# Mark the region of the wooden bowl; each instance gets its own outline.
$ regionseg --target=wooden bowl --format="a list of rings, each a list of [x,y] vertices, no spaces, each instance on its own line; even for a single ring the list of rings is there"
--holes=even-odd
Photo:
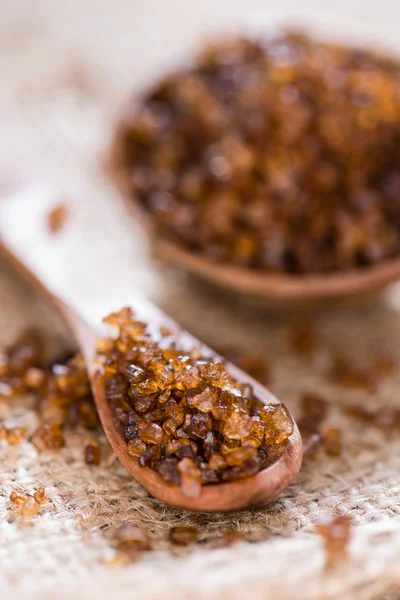
[[[118,127],[108,158],[108,168],[111,178],[117,186],[126,209],[131,218],[142,227],[150,239],[155,255],[176,266],[217,287],[268,307],[289,310],[297,310],[335,307],[362,303],[377,295],[387,286],[400,278],[400,257],[388,260],[381,264],[345,272],[322,275],[284,275],[252,270],[221,263],[214,263],[197,253],[187,250],[182,246],[159,236],[153,225],[152,214],[133,196],[128,178],[122,166],[124,147],[123,143],[124,119]]]

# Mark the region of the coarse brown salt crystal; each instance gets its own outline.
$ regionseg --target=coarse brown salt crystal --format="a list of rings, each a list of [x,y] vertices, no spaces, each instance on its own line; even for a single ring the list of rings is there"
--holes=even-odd
[[[162,451],[161,445],[157,444],[147,444],[147,447],[144,453],[140,456],[139,463],[143,466],[148,466],[152,468],[156,468],[156,464],[157,465],[161,457],[161,449]]]
[[[213,542],[213,548],[224,548],[229,547],[235,544],[247,541],[245,536],[239,532],[235,530],[227,530],[222,532],[220,536]]]
[[[241,411],[237,410],[232,413],[232,414],[226,421],[223,429],[223,433],[226,438],[232,439],[241,440],[247,437],[250,433],[253,422],[252,418],[247,414]]]
[[[212,429],[212,422],[211,418],[209,414],[201,413],[193,413],[190,423],[189,430],[190,436],[196,438],[205,439],[207,435]]]
[[[337,383],[344,387],[364,390],[370,392],[374,391],[376,386],[374,375],[371,371],[364,371],[359,368],[354,366],[349,360],[342,356],[335,356],[331,369],[331,378]]]
[[[165,414],[176,422],[177,426],[181,425],[184,421],[185,413],[185,409],[182,403],[178,403],[174,400],[170,400],[166,406],[165,410]]]
[[[245,353],[238,356],[233,356],[232,362],[245,372],[265,386],[270,385],[271,376],[271,372],[269,360],[265,355],[252,353]],[[227,357],[229,360],[229,353]]]
[[[111,556],[107,556],[103,561],[104,565],[113,568],[119,569],[130,565],[134,562],[134,558],[128,552],[116,551]]]
[[[178,425],[174,419],[170,418],[164,422],[162,427],[163,427],[164,432],[169,436],[174,436],[176,433]]]
[[[139,394],[143,395],[143,401],[146,401],[145,395],[150,396],[150,397],[154,394],[158,392],[159,387],[157,383],[154,379],[145,379],[145,380],[137,383],[137,390]],[[140,412],[148,410],[148,406],[144,405]],[[136,410],[140,410],[137,407]]]
[[[211,412],[212,412],[213,417],[218,420],[225,421],[226,421],[230,412],[230,408],[224,405],[218,405],[214,407],[213,407]]]
[[[59,204],[53,208],[47,216],[47,220],[49,231],[54,234],[60,232],[64,227],[67,221],[69,214],[68,210],[65,204]]]
[[[361,420],[367,422],[373,422],[375,417],[375,413],[370,409],[361,404],[352,403],[344,406],[343,409],[344,413],[350,416]]]
[[[37,428],[33,434],[31,440],[38,450],[41,451],[49,449],[54,449],[59,448],[65,445],[65,440],[62,431],[61,426],[57,424],[51,425],[45,423]]]
[[[180,485],[181,479],[180,474],[178,468],[178,459],[174,457],[169,457],[171,458],[166,458],[160,461],[158,468],[159,474],[167,481],[176,485]]]
[[[310,321],[300,320],[293,324],[290,333],[290,340],[292,349],[297,353],[301,355],[311,355],[315,350],[317,342],[317,336],[316,331],[313,325]]]
[[[327,454],[333,456],[340,456],[342,452],[343,446],[342,433],[340,429],[336,427],[331,426],[327,426],[323,428],[322,436],[322,440],[323,446]]]
[[[85,462],[90,465],[99,465],[101,461],[101,448],[96,441],[93,440],[85,444],[84,450],[84,454]]]
[[[195,388],[201,383],[201,376],[199,368],[195,365],[187,368],[177,375],[175,381],[176,388],[179,390],[183,390]]]
[[[133,439],[128,443],[127,448],[127,453],[132,456],[138,458],[143,454],[147,447],[145,443],[142,440],[138,439]]]
[[[301,405],[302,413],[313,421],[318,424],[324,419],[327,413],[327,402],[319,395],[315,393],[308,392],[303,394],[301,398]]]
[[[108,325],[119,327],[122,327],[126,325],[130,325],[132,321],[133,317],[133,310],[129,307],[124,307],[118,311],[111,313],[103,318],[103,322]]]
[[[23,492],[17,492],[13,491],[10,495],[10,501],[17,506],[21,507],[27,502],[28,498],[28,494],[27,494]]]
[[[267,444],[280,444],[292,435],[294,427],[293,421],[286,407],[282,404],[270,404],[261,409],[259,416],[261,421],[266,425],[265,438]]]
[[[150,444],[161,444],[163,440],[164,436],[163,430],[160,426],[155,423],[139,423],[138,428],[138,434],[140,439],[144,442]]]
[[[260,420],[255,417],[253,417],[251,428],[248,436],[242,439],[242,443],[245,445],[251,445],[258,448],[262,445],[265,435],[265,424]]]
[[[211,455],[210,459],[208,464],[211,469],[215,471],[226,468],[227,464],[226,460],[222,454],[217,454],[217,453]]]
[[[128,521],[121,524],[116,530],[113,537],[113,541],[117,546],[126,547],[136,550],[143,551],[151,550],[152,548],[150,537],[148,532],[144,527]]]
[[[395,372],[396,368],[396,360],[393,354],[389,350],[382,348],[376,352],[373,363],[373,369],[375,373],[381,377],[386,377],[391,375]]]
[[[156,402],[156,393],[153,393],[145,395],[140,395],[134,400],[133,405],[136,412],[141,413],[145,413],[154,409]],[[138,392],[141,394],[141,390]]]
[[[21,443],[26,437],[26,431],[24,428],[16,427],[15,428],[9,429],[7,433],[7,441],[9,445],[17,445]]]
[[[171,454],[169,455],[175,454],[181,449],[185,447],[190,447],[190,443],[189,439],[185,438],[187,439],[173,439],[169,440],[166,444],[166,450],[167,454]]]
[[[208,389],[204,389],[200,394],[194,395],[190,403],[201,412],[210,412],[217,407],[218,403],[218,397],[216,393]]]
[[[7,348],[6,347],[5,353],[7,357],[7,372],[10,377],[22,377],[30,367],[40,367],[43,359],[43,346],[41,338],[35,330],[25,330],[20,336],[14,344]]]
[[[34,494],[33,496],[36,501],[39,505],[43,505],[47,504],[51,501],[50,500],[45,494],[45,489],[44,487],[40,487]]]
[[[29,389],[36,390],[42,386],[46,379],[46,375],[43,370],[36,367],[31,367],[26,371],[24,379],[25,384]]]
[[[227,388],[231,387],[234,383],[232,376],[226,371],[223,365],[219,362],[211,362],[204,365],[202,373],[206,380],[213,384],[216,388]]]
[[[236,481],[248,477],[250,477],[256,474],[260,471],[262,467],[262,463],[260,457],[256,455],[240,464],[236,465],[225,470],[221,472],[221,477],[222,481]]]
[[[231,450],[235,448],[237,448],[241,446],[240,441],[237,440],[225,439],[225,441],[221,444],[220,449],[223,455],[227,454]]]
[[[160,333],[162,337],[172,337],[175,335],[174,331],[170,329],[170,328],[163,325],[161,325],[159,329]]]
[[[97,340],[96,344],[96,348],[97,352],[102,353],[112,352],[114,345],[114,341],[110,338],[102,338]]]
[[[91,430],[95,429],[98,425],[98,417],[95,409],[93,400],[92,398],[82,399],[82,400],[78,398],[75,402],[72,401],[69,412],[69,419],[72,425],[78,426],[79,425],[87,429]]]
[[[232,467],[232,466],[241,465],[248,460],[253,457],[257,456],[257,450],[252,446],[246,446],[242,447],[239,447],[231,449],[225,453],[225,459],[228,465]]]
[[[327,567],[333,566],[344,560],[347,556],[351,533],[351,518],[346,515],[339,515],[331,520],[326,519],[315,524],[315,530],[323,539],[325,548],[326,558],[326,563]]]
[[[170,529],[169,534],[169,541],[175,545],[184,546],[191,544],[197,541],[198,539],[199,532],[197,528],[192,526],[175,526]]]
[[[180,474],[181,478],[181,488],[183,495],[189,498],[196,498],[200,496],[201,486],[201,472],[196,466],[192,459],[188,458],[183,458],[178,465],[178,470]]]
[[[169,388],[174,382],[175,377],[172,370],[168,364],[164,364],[153,370],[152,375],[156,384],[157,384],[158,389],[165,390]]]

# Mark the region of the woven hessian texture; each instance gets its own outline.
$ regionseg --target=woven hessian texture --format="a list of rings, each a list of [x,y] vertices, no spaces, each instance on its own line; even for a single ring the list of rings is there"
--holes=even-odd
[[[65,449],[39,454],[28,441],[14,447],[0,446],[0,598],[63,598],[208,599],[372,599],[395,593],[400,583],[399,557],[400,553],[400,434],[388,434],[344,416],[341,407],[354,400],[372,407],[399,405],[400,371],[382,382],[374,394],[344,390],[326,379],[332,351],[358,357],[362,365],[378,345],[390,343],[400,363],[400,322],[395,291],[383,302],[357,310],[319,315],[316,320],[319,333],[318,353],[311,361],[298,358],[289,349],[287,318],[244,306],[241,301],[219,295],[184,276],[151,261],[143,235],[129,227],[103,170],[103,160],[116,110],[131,87],[162,67],[158,28],[168,18],[172,30],[161,38],[168,47],[165,62],[183,53],[206,28],[212,14],[212,2],[193,3],[187,2],[158,2],[98,1],[40,2],[3,0],[0,21],[0,137],[0,171],[17,164],[24,179],[45,181],[54,186],[56,201],[61,199],[70,206],[71,219],[81,219],[113,253],[116,269],[125,269],[134,284],[186,328],[213,347],[237,346],[267,353],[272,363],[272,391],[298,415],[298,399],[303,391],[317,390],[332,403],[327,422],[343,429],[344,451],[342,458],[327,458],[323,451],[305,463],[297,480],[271,507],[226,515],[192,514],[169,508],[148,496],[117,462],[100,431],[97,435],[103,446],[103,461],[99,467],[88,467],[82,459],[87,432],[69,432]],[[50,356],[58,356],[74,345],[56,315],[0,259],[0,346],[12,340],[28,325],[35,325],[46,336]],[[354,524],[348,561],[338,568],[326,573],[321,539],[313,532],[313,522],[322,514],[351,514]],[[109,541],[117,525],[126,520],[141,523],[151,531],[156,549],[125,568],[113,569],[107,563],[113,552]],[[52,502],[33,520],[21,520],[8,498],[14,488],[30,492],[44,485]],[[0,421],[33,429],[37,418],[30,399],[0,403]],[[189,550],[172,550],[165,538],[169,527],[180,524],[197,525],[202,543]],[[230,528],[245,533],[249,542],[218,550],[210,548],[219,532]],[[229,5],[239,20],[249,12],[257,16],[261,2],[228,2],[219,21],[230,23]],[[394,26],[383,21],[378,10],[368,16],[369,31],[387,29],[389,37],[394,38]],[[357,14],[358,3],[341,3],[344,24]],[[387,13],[394,3],[381,1],[380,10]],[[311,0],[303,8],[304,15],[314,7]],[[282,13],[296,2],[283,2]]]

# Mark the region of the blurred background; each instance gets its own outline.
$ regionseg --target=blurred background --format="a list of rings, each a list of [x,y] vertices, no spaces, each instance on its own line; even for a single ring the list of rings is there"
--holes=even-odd
[[[99,152],[106,144],[112,122],[127,94],[156,77],[168,64],[187,59],[188,53],[208,37],[212,37],[219,31],[252,29],[272,31],[278,26],[296,26],[351,42],[361,41],[395,49],[400,47],[397,22],[398,4],[393,0],[376,1],[372,0],[306,0],[300,3],[293,0],[282,0],[276,3],[257,0],[238,1],[186,0],[143,1],[137,0],[72,0],[65,2],[46,0],[36,3],[25,0],[2,0],[0,11],[0,55],[2,79],[0,91],[1,112],[0,117],[1,138],[7,145],[6,157],[14,157],[24,172],[33,172],[43,178],[74,187],[69,175],[78,170],[81,175],[86,166],[93,168]]]
[[[164,70],[167,64],[187,59],[189,52],[218,31],[253,29],[267,31],[283,25],[297,26],[351,42],[362,41],[394,48],[400,45],[396,18],[397,2],[387,0],[382,2],[354,0],[296,2],[292,0],[284,0],[277,3],[256,0],[223,2],[205,0],[201,2],[170,0],[164,1],[92,0],[61,2],[45,0],[35,4],[26,0],[3,0],[1,4],[0,35],[0,55],[2,79],[0,100],[1,104],[0,127],[1,138],[7,145],[6,157],[15,157],[24,172],[33,172],[49,180],[63,181],[63,185],[68,185],[69,173],[78,166],[81,174],[86,164],[93,167],[93,161],[106,142],[111,122],[128,93],[135,90]]]
[[[209,38],[215,38],[219,32],[244,31],[273,32],[284,27],[296,27],[327,38],[395,50],[400,49],[396,14],[397,4],[392,0],[378,2],[370,0],[303,1],[285,0],[275,3],[256,0],[239,1],[189,0],[137,1],[127,0],[72,0],[68,2],[16,0],[2,0],[0,11],[0,70],[2,77],[0,88],[0,166],[4,180],[11,171],[26,183],[44,183],[54,190],[55,202],[64,202],[83,231],[90,232],[90,246],[103,249],[102,260],[109,260],[143,292],[183,325],[211,344],[227,336],[234,343],[250,339],[249,328],[254,332],[250,343],[264,345],[266,335],[259,331],[259,321],[265,321],[265,316],[245,306],[235,297],[227,299],[192,281],[187,285],[186,276],[150,261],[147,242],[140,229],[127,222],[105,168],[107,153],[121,109],[134,92],[138,92],[167,68],[188,60],[191,53]],[[1,265],[7,272],[0,281],[3,292],[3,305],[15,305],[15,293],[11,292],[9,267]],[[3,328],[9,330],[10,311],[3,311]],[[244,318],[232,328],[238,305]],[[203,316],[200,327],[199,313]]]

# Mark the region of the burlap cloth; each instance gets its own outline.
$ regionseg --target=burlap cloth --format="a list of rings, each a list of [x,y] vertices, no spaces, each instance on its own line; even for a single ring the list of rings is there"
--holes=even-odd
[[[104,459],[100,467],[88,467],[81,458],[86,432],[71,432],[62,451],[38,454],[29,443],[0,449],[0,598],[71,598],[210,599],[380,598],[400,587],[400,458],[400,435],[388,434],[344,417],[339,407],[353,399],[373,405],[399,405],[400,372],[383,382],[375,395],[344,391],[325,379],[330,349],[342,350],[364,361],[379,343],[389,343],[400,359],[400,318],[395,288],[385,301],[356,311],[318,315],[317,322],[321,340],[316,358],[304,362],[291,353],[287,341],[286,318],[244,306],[238,299],[226,298],[150,261],[144,238],[127,225],[113,189],[104,176],[102,158],[117,107],[134,81],[140,81],[163,65],[160,57],[171,59],[212,23],[213,3],[95,1],[39,2],[3,0],[0,11],[0,115],[1,163],[19,164],[26,178],[46,180],[71,207],[71,218],[86,219],[87,227],[98,231],[98,242],[109,246],[117,269],[125,269],[134,284],[184,326],[210,345],[254,348],[270,355],[273,372],[271,388],[296,413],[300,392],[317,389],[333,403],[328,422],[343,427],[345,452],[342,458],[327,458],[323,452],[305,464],[296,482],[274,504],[262,509],[226,515],[191,514],[166,507],[148,496],[118,464],[102,437]],[[10,341],[28,324],[35,324],[46,335],[50,355],[57,355],[74,344],[58,319],[11,270],[0,260],[0,344]],[[326,574],[321,540],[313,532],[313,521],[322,513],[352,515],[354,524],[349,560],[335,571]],[[105,563],[112,553],[109,540],[115,526],[127,519],[145,524],[154,535],[157,550],[125,568],[113,569]],[[37,519],[20,521],[7,500],[12,489],[33,490],[43,484],[52,501]],[[202,543],[191,550],[172,553],[165,536],[167,529],[176,524],[194,524],[200,528]],[[36,418],[29,399],[0,405],[0,420],[33,428]],[[379,17],[396,4],[383,1],[363,22],[394,37],[396,19]],[[219,531],[228,528],[244,532],[251,542],[220,550],[208,548]],[[258,1],[219,6],[220,22],[230,20],[232,8],[237,21],[251,10],[261,11]],[[344,27],[357,13],[358,2],[340,3]],[[313,14],[315,20],[328,21],[323,10]],[[315,7],[312,2],[304,2],[303,14]],[[281,13],[293,4],[283,2]]]

